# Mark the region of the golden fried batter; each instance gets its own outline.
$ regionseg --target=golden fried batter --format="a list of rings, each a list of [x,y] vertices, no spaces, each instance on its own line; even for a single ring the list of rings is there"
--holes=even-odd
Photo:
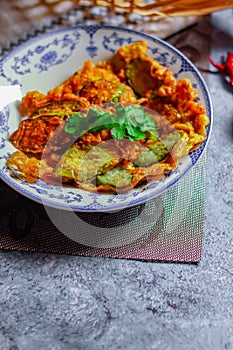
[[[19,128],[11,135],[10,140],[18,150],[9,157],[7,164],[14,177],[20,175],[28,181],[41,176],[47,182],[59,182],[61,177],[63,182],[86,190],[107,193],[125,192],[136,186],[152,181],[156,181],[166,176],[171,171],[175,169],[180,158],[199,147],[206,138],[206,128],[209,123],[205,108],[198,102],[198,96],[189,79],[181,79],[177,81],[171,71],[147,55],[147,45],[145,40],[121,47],[109,60],[100,62],[95,65],[91,61],[86,61],[81,69],[45,94],[38,91],[29,91],[23,98],[19,106],[20,115],[29,117],[20,123]],[[135,114],[125,125],[121,118],[120,126],[110,119],[106,121],[101,113],[102,107],[105,113],[114,110],[115,106],[126,106],[132,104],[143,107],[149,114],[156,126],[155,130],[143,130],[143,120],[137,124]],[[92,117],[91,122],[93,127],[90,131],[87,126],[78,128],[82,133],[75,136],[75,130],[92,108],[97,108],[97,114],[103,122],[103,128],[95,125]],[[70,116],[74,119],[69,131],[65,130],[65,125]],[[38,160],[46,149],[47,154],[41,161]],[[103,106],[106,102],[109,107]],[[76,115],[79,110],[81,114]]]

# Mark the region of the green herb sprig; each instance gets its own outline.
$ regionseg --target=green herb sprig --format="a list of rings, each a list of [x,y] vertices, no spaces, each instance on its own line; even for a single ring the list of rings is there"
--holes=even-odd
[[[113,112],[105,111],[93,108],[90,108],[87,115],[85,116],[78,112],[73,114],[66,120],[65,131],[78,137],[81,137],[85,133],[99,131],[106,129],[111,129],[111,136],[116,139],[120,139],[127,138],[132,141],[145,139],[147,132],[157,133],[158,128],[154,120],[145,110],[142,106],[134,105],[129,105],[125,106],[118,104]]]

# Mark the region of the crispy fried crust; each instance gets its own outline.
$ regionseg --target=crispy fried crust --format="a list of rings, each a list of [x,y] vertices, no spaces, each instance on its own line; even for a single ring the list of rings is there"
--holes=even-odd
[[[29,119],[23,120],[20,124],[19,128],[11,135],[10,140],[15,147],[20,150],[24,152],[28,152],[36,154],[37,153],[41,153],[44,149],[49,139],[54,132],[63,122],[63,117],[53,116],[51,117],[40,117],[36,119]]]
[[[46,94],[35,91],[28,92],[19,106],[20,114],[29,118],[20,123],[19,128],[11,135],[10,140],[15,147],[19,150],[9,157],[7,164],[13,175],[21,173],[29,182],[33,178],[41,177],[47,182],[64,183],[91,191],[105,193],[114,193],[125,192],[136,186],[142,185],[152,181],[156,181],[164,177],[176,168],[179,159],[200,146],[207,136],[206,129],[209,123],[205,108],[198,101],[197,91],[193,88],[189,79],[181,79],[177,81],[170,70],[146,55],[147,45],[142,41],[121,47],[110,60],[97,63],[95,67],[90,61],[86,61],[81,69]],[[98,182],[80,180],[80,174],[85,178],[81,170],[72,167],[63,173],[62,164],[60,176],[52,167],[45,170],[46,166],[43,162],[48,166],[59,164],[62,154],[58,150],[65,150],[68,146],[77,147],[81,152],[92,149],[97,145],[106,143],[112,138],[110,130],[87,132],[72,143],[72,136],[67,134],[64,130],[64,120],[73,113],[81,109],[86,111],[96,104],[100,104],[108,102],[135,103],[139,104],[145,108],[160,113],[153,116],[159,130],[161,143],[165,142],[167,136],[175,130],[180,135],[180,139],[161,158],[151,165],[150,154],[144,154],[137,165],[139,155],[148,150],[153,150],[152,146],[155,141],[147,139],[132,142],[127,139],[115,139],[111,144],[119,156],[109,161],[107,168],[102,167],[101,171],[107,173],[106,169],[115,168],[125,174],[126,170],[132,179],[129,184],[125,184],[118,188],[112,183],[104,183],[106,178]],[[38,161],[45,149],[47,153],[42,162]],[[34,154],[34,158],[27,154],[23,153]],[[76,176],[68,176],[69,172]],[[74,160],[73,166],[77,165]]]

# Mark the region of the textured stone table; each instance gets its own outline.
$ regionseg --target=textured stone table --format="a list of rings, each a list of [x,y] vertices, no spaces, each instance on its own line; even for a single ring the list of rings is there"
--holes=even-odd
[[[115,259],[79,257],[34,253],[25,253],[0,251],[0,350],[101,350],[106,349],[151,350],[233,350],[232,262],[233,196],[233,89],[219,74],[209,74],[209,87],[213,102],[215,118],[207,155],[205,229],[202,261],[198,265],[190,264],[157,263]],[[233,48],[232,35],[230,38],[229,21],[232,25],[232,11],[212,15],[212,22],[218,35],[213,34],[213,39],[211,55],[217,61],[223,53]]]

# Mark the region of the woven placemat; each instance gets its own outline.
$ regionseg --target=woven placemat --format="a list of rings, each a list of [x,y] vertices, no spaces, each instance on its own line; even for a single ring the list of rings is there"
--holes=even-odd
[[[201,159],[193,170],[177,185],[164,194],[141,205],[125,209],[116,213],[97,213],[93,214],[73,213],[45,207],[19,195],[0,181],[1,207],[1,223],[0,248],[12,250],[57,253],[77,255],[100,256],[106,257],[172,261],[195,262],[200,261],[202,249],[204,204],[205,162],[206,158],[204,154]],[[66,236],[57,229],[50,220],[49,216],[55,217],[66,226]],[[78,216],[76,221],[73,216]],[[91,232],[86,227],[91,227]]]
[[[78,255],[136,259],[193,262],[200,262],[202,251],[205,193],[205,180],[206,152],[202,157],[197,164],[180,182],[165,193],[139,206],[124,209],[114,213],[75,213],[42,206],[20,195],[0,181],[0,201],[1,205],[0,218],[1,222],[0,229],[0,249]],[[206,58],[209,52],[210,36],[208,36],[209,26],[208,18],[204,18],[194,29],[171,36],[169,41],[180,49],[200,67],[206,69]],[[48,31],[56,27],[69,24],[70,19],[74,24],[75,11],[46,26],[27,35],[36,35],[44,31]],[[10,48],[4,48],[3,53],[7,52]],[[56,225],[54,225],[52,218],[56,218]],[[16,46],[15,41],[10,47]]]

